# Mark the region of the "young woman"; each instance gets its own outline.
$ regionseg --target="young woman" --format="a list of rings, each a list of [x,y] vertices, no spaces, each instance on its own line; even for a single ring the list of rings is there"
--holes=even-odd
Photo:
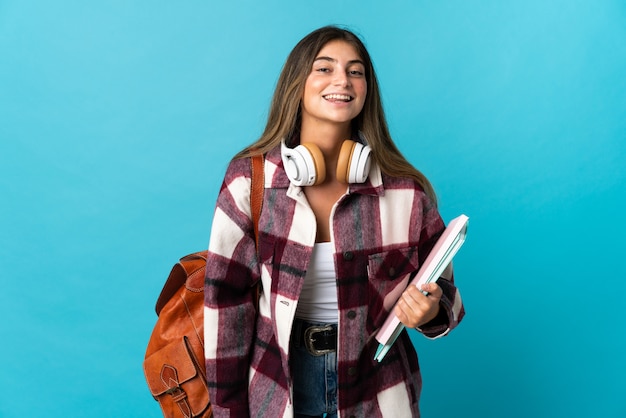
[[[371,58],[359,38],[347,30],[333,26],[320,28],[303,38],[290,53],[277,84],[266,127],[260,139],[238,154],[229,165],[218,199],[211,234],[205,284],[205,344],[207,373],[214,417],[418,417],[421,379],[417,355],[407,333],[403,332],[380,364],[374,358],[378,343],[373,337],[399,298],[395,313],[407,327],[416,328],[430,339],[446,335],[463,318],[464,311],[450,268],[438,282],[423,286],[427,296],[414,286],[406,286],[445,227],[436,207],[435,195],[429,181],[402,156],[389,135]],[[264,179],[265,190],[256,249],[250,206],[250,155],[265,154]],[[253,288],[258,281],[262,284],[257,308]]]

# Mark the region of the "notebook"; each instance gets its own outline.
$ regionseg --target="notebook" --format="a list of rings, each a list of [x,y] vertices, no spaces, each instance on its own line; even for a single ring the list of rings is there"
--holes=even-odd
[[[465,241],[468,223],[469,218],[465,215],[461,215],[451,220],[448,225],[438,240],[412,280],[408,285],[414,285],[420,287],[424,284],[436,281],[441,275]],[[374,358],[380,362],[385,356],[393,344],[404,328],[404,325],[399,321],[392,308],[391,312],[375,336],[376,340],[380,343]]]

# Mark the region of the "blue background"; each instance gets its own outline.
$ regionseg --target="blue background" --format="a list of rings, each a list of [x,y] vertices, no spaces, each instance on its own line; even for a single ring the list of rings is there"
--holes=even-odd
[[[471,217],[468,240],[455,259],[457,279],[466,303],[467,318],[450,336],[433,342],[413,334],[422,361],[424,384],[422,403],[423,417],[626,417],[626,318],[623,311],[626,276],[624,257],[626,174],[626,2],[615,0],[406,1],[264,2],[156,1],[2,0],[0,4],[0,292],[0,417],[160,417],[158,405],[150,396],[142,374],[143,353],[156,317],[152,308],[172,264],[184,254],[206,248],[216,194],[229,157],[260,135],[275,82],[288,52],[306,33],[329,22],[348,25],[365,39],[379,75],[391,130],[400,148],[434,183],[446,222],[463,212]]]

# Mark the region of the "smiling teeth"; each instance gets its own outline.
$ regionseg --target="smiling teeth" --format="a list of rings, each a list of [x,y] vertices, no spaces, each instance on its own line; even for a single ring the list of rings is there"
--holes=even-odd
[[[337,100],[349,101],[353,98],[352,97],[348,95],[334,94],[330,94],[325,96],[326,99]]]

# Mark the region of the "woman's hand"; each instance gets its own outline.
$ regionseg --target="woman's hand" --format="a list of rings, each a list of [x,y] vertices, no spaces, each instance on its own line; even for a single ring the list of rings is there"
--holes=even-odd
[[[422,286],[422,290],[428,292],[428,295],[424,295],[416,286],[411,285],[404,291],[395,307],[395,313],[399,320],[407,327],[412,328],[416,328],[425,324],[435,318],[439,312],[440,306],[439,302],[443,293],[442,289],[435,283],[429,283]]]

